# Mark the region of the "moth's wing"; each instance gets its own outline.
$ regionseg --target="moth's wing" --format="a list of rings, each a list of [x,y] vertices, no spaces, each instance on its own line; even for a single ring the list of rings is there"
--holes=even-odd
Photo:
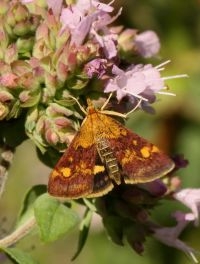
[[[90,138],[84,137],[86,135],[85,126],[83,126],[77,134],[68,148],[56,165],[50,176],[48,186],[48,192],[52,195],[58,197],[70,198],[91,197],[96,197],[105,194],[113,188],[113,184],[107,174],[106,169],[102,163],[99,157],[96,146],[95,142]],[[88,131],[90,137],[92,132],[93,131]]]
[[[94,169],[93,182],[93,188],[91,193],[86,196],[89,198],[99,197],[106,194],[113,189],[114,186],[113,183],[108,175],[107,169],[106,168],[102,162],[98,154],[97,153],[96,160]]]
[[[107,138],[109,142],[111,148],[117,160],[121,170],[125,183],[141,183],[148,182],[161,177],[165,175],[169,172],[174,168],[174,162],[165,154],[154,145],[132,132],[126,128],[121,124],[115,120],[109,117],[105,118],[109,118],[110,128],[111,129],[110,134]]]

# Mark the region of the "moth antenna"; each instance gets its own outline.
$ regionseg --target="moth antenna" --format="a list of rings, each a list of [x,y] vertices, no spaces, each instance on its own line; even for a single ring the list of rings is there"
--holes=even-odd
[[[140,105],[143,99],[144,98],[140,98],[140,99],[134,108],[125,114],[126,117],[137,109]]]
[[[78,105],[81,111],[86,115],[87,115],[87,111],[82,107],[84,106],[81,106],[81,105],[77,99],[73,96],[72,95],[68,95],[68,97],[72,98]]]
[[[101,106],[101,111],[105,110],[104,109],[108,104],[113,94],[114,93],[110,93],[109,97],[107,99],[104,103],[102,107]]]
[[[128,115],[135,111],[141,103],[142,99],[143,100],[141,97],[140,99],[134,108],[130,111],[125,114],[114,111],[109,110],[105,110],[101,111],[103,114],[107,114],[108,115],[121,117],[125,119],[129,116]]]

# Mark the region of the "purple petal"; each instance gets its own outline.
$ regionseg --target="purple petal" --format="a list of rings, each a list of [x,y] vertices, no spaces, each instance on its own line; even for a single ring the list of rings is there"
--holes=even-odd
[[[85,65],[85,70],[89,78],[91,78],[96,75],[99,79],[100,78],[104,75],[106,71],[105,72],[107,60],[103,59],[95,59],[91,61]]]
[[[143,57],[147,58],[151,57],[155,55],[159,52],[160,48],[160,44],[159,39],[157,35],[154,31],[149,30],[147,31],[146,31],[137,35],[136,36],[134,42],[137,50]]]
[[[61,11],[63,0],[55,0],[57,1],[53,0],[47,0],[47,4],[49,9],[53,9],[52,10],[54,14],[55,15],[59,15]]]

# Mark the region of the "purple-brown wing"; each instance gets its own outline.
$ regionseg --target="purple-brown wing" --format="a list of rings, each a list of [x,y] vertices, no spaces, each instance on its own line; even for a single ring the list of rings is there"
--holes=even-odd
[[[76,149],[74,143],[77,141],[75,136],[73,141],[58,162],[55,167],[50,176],[48,186],[48,192],[52,195],[57,197],[70,198],[93,197],[101,196],[106,193],[110,191],[113,187],[113,185],[107,174],[106,168],[102,163],[97,151],[95,143],[94,144],[84,149],[80,144]]]
[[[118,122],[112,118],[112,131],[116,127],[118,134],[114,131],[111,132],[117,136],[109,137],[107,139],[114,154],[117,159],[122,175],[124,179],[125,183],[141,183],[148,182],[161,177],[165,175],[169,172],[174,168],[174,162],[163,152],[157,147],[153,144],[142,138],[136,134],[132,132],[126,128]]]

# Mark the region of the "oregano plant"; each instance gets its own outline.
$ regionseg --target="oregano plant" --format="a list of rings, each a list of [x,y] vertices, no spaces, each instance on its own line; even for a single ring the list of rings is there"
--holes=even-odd
[[[186,75],[164,76],[164,68],[169,61],[150,64],[149,60],[159,54],[160,46],[159,36],[151,29],[140,33],[139,29],[126,28],[118,24],[117,20],[123,11],[122,8],[114,9],[113,2],[107,4],[98,0],[59,0],[55,1],[23,0],[1,0],[0,7],[0,153],[0,196],[6,190],[6,182],[16,148],[23,142],[28,139],[32,141],[36,147],[38,159],[44,164],[53,169],[64,152],[70,145],[75,135],[79,130],[84,117],[83,113],[87,107],[87,99],[91,100],[97,109],[101,108],[110,96],[110,100],[108,104],[109,111],[117,112],[122,116],[134,109],[149,114],[155,113],[154,105],[157,101],[158,94],[162,94],[163,101],[166,96],[174,96],[173,92],[168,90],[167,79],[186,77]],[[113,185],[112,190],[92,198],[85,196],[78,199],[59,199],[50,195],[47,191],[47,184],[43,185],[39,184],[34,186],[27,192],[13,230],[0,239],[0,249],[2,253],[7,255],[14,263],[25,264],[40,263],[33,259],[30,253],[21,250],[18,246],[18,242],[34,230],[40,238],[43,243],[50,243],[68,235],[72,229],[79,228],[79,238],[77,238],[77,247],[69,258],[73,260],[80,254],[88,237],[92,217],[94,213],[99,215],[109,238],[117,245],[122,246],[126,241],[136,253],[143,254],[146,237],[152,237],[166,245],[182,251],[196,263],[195,250],[180,239],[181,232],[190,224],[198,227],[199,221],[199,205],[200,189],[188,188],[183,190],[180,185],[181,180],[177,175],[177,170],[186,166],[187,162],[183,156],[170,157],[175,165],[160,178],[142,183]],[[174,202],[184,204],[188,211],[174,211],[172,217],[175,221],[174,227],[164,226],[153,219],[152,212],[161,202],[169,199]],[[141,154],[145,159],[157,149],[141,148]],[[66,178],[72,173],[63,166],[62,171]],[[97,166],[91,175],[102,171],[102,167]],[[87,174],[88,167],[82,166],[80,173]],[[79,212],[80,208],[85,211],[81,218]],[[124,156],[127,161],[133,153]],[[104,164],[108,165],[108,161],[104,159]],[[75,160],[75,168],[79,160]],[[105,168],[110,171],[110,165]],[[116,167],[120,170],[120,164]]]

